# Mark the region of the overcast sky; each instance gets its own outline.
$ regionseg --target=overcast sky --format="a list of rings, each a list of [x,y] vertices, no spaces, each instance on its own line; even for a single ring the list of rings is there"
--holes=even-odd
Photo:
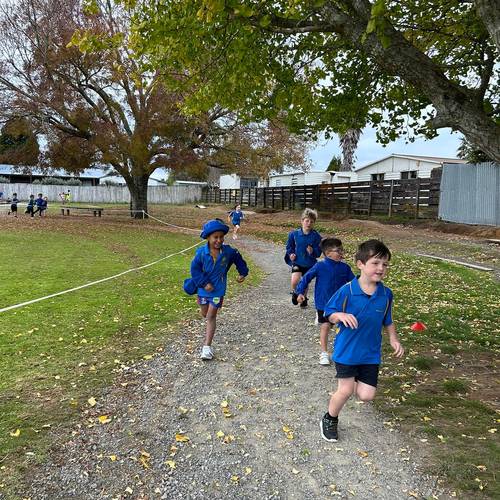
[[[427,156],[434,156],[452,158],[456,158],[461,134],[457,133],[451,133],[451,129],[442,129],[439,136],[431,140],[417,139],[415,142],[406,144],[403,138],[391,143],[384,147],[376,142],[375,131],[370,128],[366,128],[361,136],[356,153],[355,167],[359,167],[392,154],[407,154]],[[310,155],[312,162],[312,170],[325,171],[331,159],[335,155],[341,155],[341,151],[339,147],[338,139],[326,141],[318,141],[318,146],[312,150]]]

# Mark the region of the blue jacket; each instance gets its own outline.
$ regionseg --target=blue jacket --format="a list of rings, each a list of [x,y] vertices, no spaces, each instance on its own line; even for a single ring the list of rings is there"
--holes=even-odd
[[[321,250],[320,246],[321,238],[320,234],[314,230],[310,231],[307,235],[303,233],[302,227],[289,233],[286,248],[285,262],[290,266],[297,265],[308,268],[313,266],[321,255]],[[313,252],[310,256],[306,249],[310,244],[313,248]],[[290,260],[290,254],[296,254],[296,259],[293,261]]]
[[[228,245],[222,245],[220,253],[215,262],[210,254],[209,243],[198,249],[191,264],[191,275],[193,279],[198,287],[198,295],[204,297],[220,297],[224,296],[226,291],[227,277],[228,272],[231,265],[235,264],[239,274],[243,276],[247,276],[249,272],[246,262],[237,250]],[[215,288],[210,292],[206,291],[204,288],[209,282]]]
[[[35,201],[36,206],[39,207],[43,207],[44,202],[43,198],[37,198]]]
[[[311,281],[316,277],[316,282],[314,292],[315,309],[323,310],[331,297],[336,291],[355,277],[349,265],[343,262],[338,262],[330,258],[326,258],[318,262],[302,277],[295,290],[297,294],[303,294]]]
[[[240,211],[239,211],[234,210],[229,213],[229,216],[233,225],[240,225],[241,220],[244,218],[244,214]]]

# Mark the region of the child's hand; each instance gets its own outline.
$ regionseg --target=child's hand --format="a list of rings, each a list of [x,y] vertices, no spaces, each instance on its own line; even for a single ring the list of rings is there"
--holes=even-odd
[[[239,275],[237,278],[237,282],[240,283],[241,283],[245,280],[245,276]]]
[[[394,355],[397,357],[402,357],[404,354],[404,349],[399,340],[393,339],[390,340],[391,347],[392,347],[394,351]]]
[[[289,255],[291,261],[295,261],[296,257],[296,255],[297,254],[293,253]]]
[[[348,313],[344,313],[338,312],[340,313],[334,313],[330,315],[329,320],[334,323],[338,323],[339,322],[343,323],[345,327],[349,327],[350,328],[355,329],[358,327],[358,323],[357,318],[353,315]]]
[[[214,290],[214,288],[212,284],[211,283],[207,283],[209,284],[205,285],[204,289],[205,291],[210,292]]]
[[[302,303],[305,299],[305,296],[303,294],[299,294],[297,297],[297,301],[298,303]]]
[[[307,253],[310,255],[313,253],[313,247],[310,245],[309,244],[306,248]]]

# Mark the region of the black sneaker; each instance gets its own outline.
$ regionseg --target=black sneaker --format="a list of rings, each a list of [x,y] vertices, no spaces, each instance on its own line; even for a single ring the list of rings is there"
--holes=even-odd
[[[300,305],[300,307],[304,308],[308,306],[308,300],[306,296],[303,301]]]
[[[327,441],[332,442],[337,442],[338,438],[338,432],[337,428],[338,424],[338,417],[332,418],[327,412],[323,417],[320,423],[321,433],[322,437]]]
[[[293,305],[297,305],[298,303],[298,299],[297,301],[298,296],[295,292],[291,292],[292,297],[291,298],[292,303]]]

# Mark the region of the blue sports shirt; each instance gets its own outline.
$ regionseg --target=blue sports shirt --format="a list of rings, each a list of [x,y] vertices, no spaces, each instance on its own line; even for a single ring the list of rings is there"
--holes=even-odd
[[[320,249],[321,237],[317,231],[312,230],[307,234],[303,233],[302,227],[289,233],[286,245],[286,255],[285,260],[290,266],[297,265],[308,268],[313,266],[321,255],[321,247]],[[306,249],[308,245],[312,246],[313,250],[312,254],[309,254]],[[293,262],[289,258],[289,254],[296,254],[296,258]]]
[[[348,365],[371,364],[381,364],[382,327],[392,325],[392,309],[393,295],[391,290],[382,283],[378,283],[375,293],[370,296],[363,292],[359,284],[357,277],[350,282],[341,287],[328,302],[324,311],[325,318],[336,312],[346,312],[354,315],[358,322],[358,328],[354,329],[345,326],[339,322],[339,331],[334,340],[334,352],[332,358],[335,362]]]
[[[238,273],[242,276],[247,276],[249,272],[247,264],[239,252],[239,251],[228,245],[222,245],[220,253],[215,262],[210,253],[208,243],[202,247],[198,248],[191,264],[191,275],[193,279],[198,287],[198,295],[202,297],[221,297],[225,295],[227,282],[227,275],[231,265],[235,263]],[[208,293],[204,288],[209,282],[215,288]]]
[[[316,282],[314,292],[315,309],[323,310],[330,299],[338,289],[348,282],[355,278],[350,266],[344,262],[336,261],[327,257],[325,259],[316,263],[302,278],[298,284],[295,291],[298,294],[303,294],[312,280],[316,277]]]
[[[234,210],[229,213],[230,218],[231,216],[231,221],[233,225],[240,225],[241,220],[244,218],[244,214],[240,211]]]

